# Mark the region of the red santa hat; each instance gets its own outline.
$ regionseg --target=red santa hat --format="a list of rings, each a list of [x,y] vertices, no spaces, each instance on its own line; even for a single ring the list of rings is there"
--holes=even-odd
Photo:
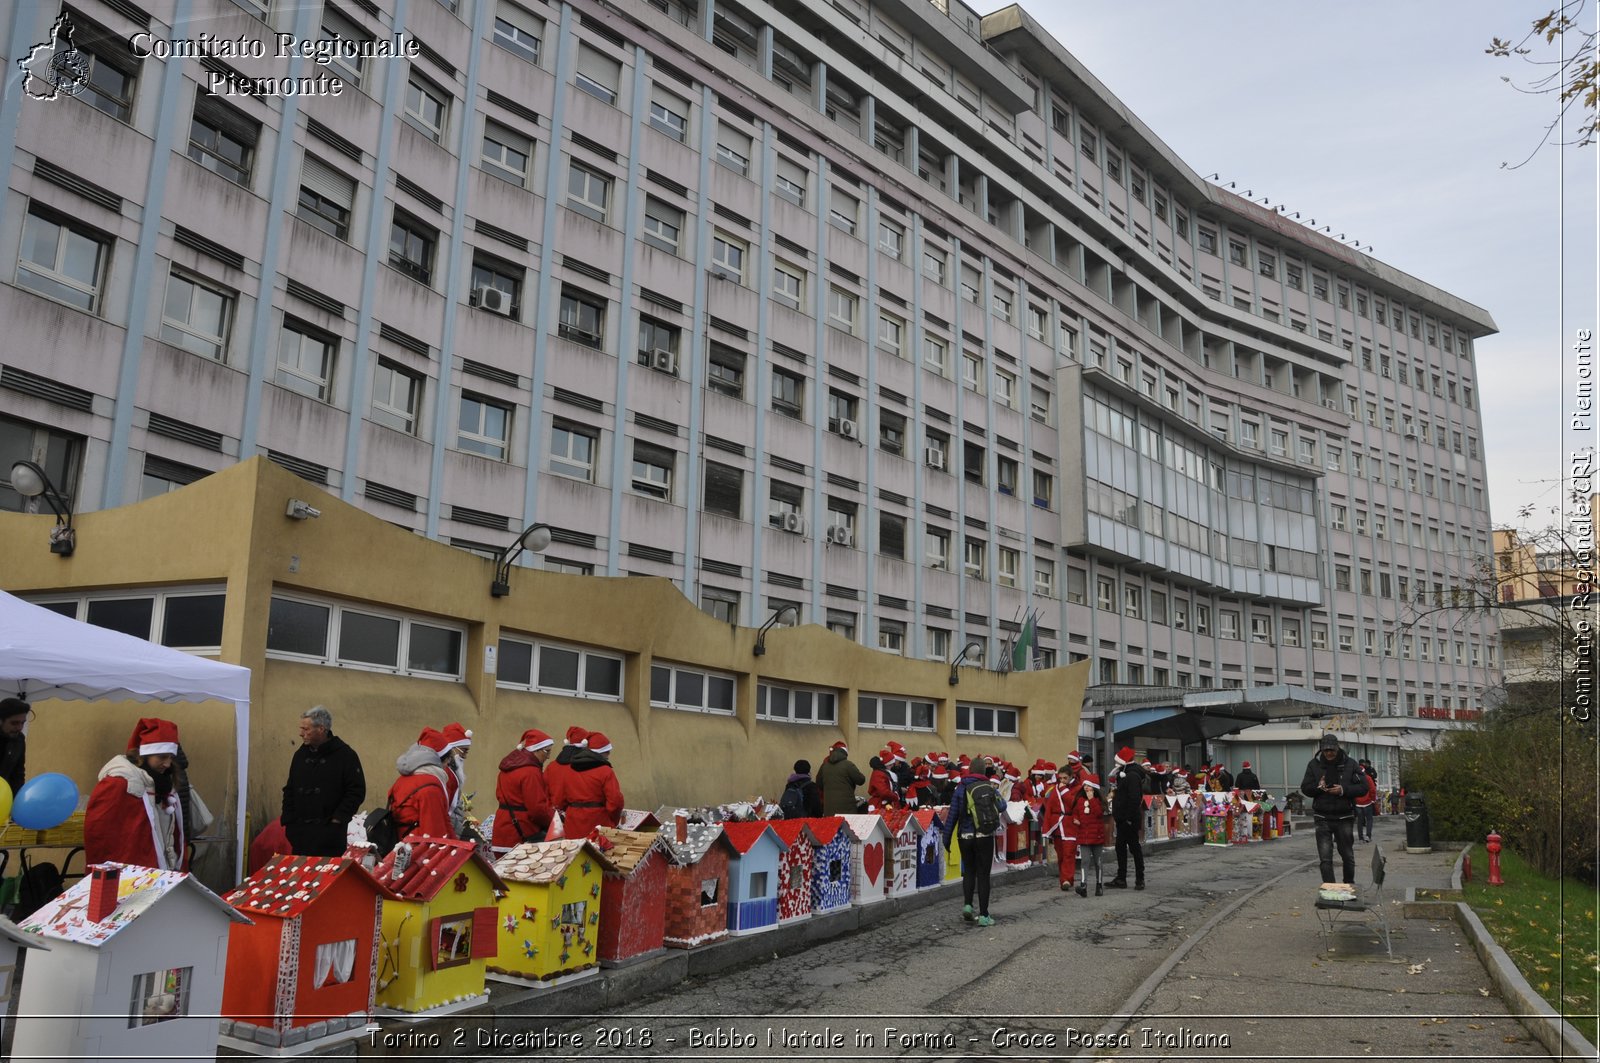
[[[926,779],[930,777],[931,773],[929,767],[925,762],[916,766],[914,771],[915,777],[919,779]]]
[[[1064,766],[1072,766],[1081,765],[1083,759],[1081,753],[1077,751],[1071,751],[1067,756]]]
[[[944,780],[948,778],[948,773],[943,762],[934,764],[930,773],[930,778],[938,780]]]
[[[1096,790],[1100,789],[1101,785],[1099,777],[1095,774],[1091,772],[1084,775],[1082,779],[1083,785]]]
[[[834,750],[842,750],[848,753],[848,746],[843,740],[837,741],[830,746],[830,752]]]
[[[1036,759],[1035,763],[1030,769],[1029,775],[1044,775],[1049,774],[1049,769],[1042,757]]]
[[[1016,766],[1010,762],[1004,762],[1004,771],[1005,777],[1013,781],[1018,781],[1021,777],[1020,771]]]
[[[1133,762],[1136,756],[1135,751],[1130,747],[1124,746],[1115,754],[1114,763],[1119,766],[1124,766]]]
[[[446,740],[445,751],[460,748],[470,747],[472,743],[473,732],[457,722],[452,722],[443,729],[442,734]]]
[[[553,739],[542,731],[537,729],[529,729],[524,732],[519,741],[519,746],[526,751],[532,752],[553,746]]]
[[[900,743],[891,741],[888,745],[889,758],[885,758],[885,763],[904,762],[906,759],[906,748]]]
[[[129,749],[136,750],[139,756],[167,754],[173,755],[177,754],[179,737],[177,725],[173,722],[157,718],[140,718],[130,738]]]
[[[607,753],[613,749],[612,743],[607,736],[600,732],[589,732],[588,737],[588,748],[595,753]]]
[[[583,748],[587,748],[590,732],[579,726],[572,726],[567,729],[565,736],[566,744]]]
[[[967,754],[961,754],[956,762],[957,766],[964,771],[971,767],[971,760]]]
[[[934,755],[937,762],[948,765],[950,761],[950,757],[948,753],[944,751],[940,751]]]
[[[1251,765],[1249,761],[1242,761],[1242,769],[1249,769]]]
[[[436,754],[442,757],[448,748],[448,740],[444,734],[431,727],[425,727],[417,739],[417,744],[427,747]]]

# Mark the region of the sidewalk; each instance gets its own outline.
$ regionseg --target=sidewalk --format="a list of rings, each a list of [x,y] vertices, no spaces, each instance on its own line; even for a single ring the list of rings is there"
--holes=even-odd
[[[1376,838],[1388,861],[1382,897],[1392,931],[1393,959],[1386,954],[1380,935],[1365,922],[1341,923],[1326,941],[1316,913],[1317,879],[1314,861],[1304,874],[1292,873],[1255,895],[1221,921],[1164,976],[1123,1027],[1121,1044],[1102,1053],[1114,1058],[1189,1061],[1197,1057],[1271,1061],[1294,1057],[1357,1059],[1447,1057],[1453,1060],[1498,1060],[1521,1057],[1548,1058],[1545,1048],[1528,1033],[1496,990],[1467,937],[1441,905],[1437,918],[1405,918],[1403,904],[1407,888],[1448,889],[1455,852],[1446,850],[1410,855],[1404,850],[1404,823],[1397,816],[1377,828]],[[1372,897],[1372,843],[1356,843],[1358,889],[1363,899]]]

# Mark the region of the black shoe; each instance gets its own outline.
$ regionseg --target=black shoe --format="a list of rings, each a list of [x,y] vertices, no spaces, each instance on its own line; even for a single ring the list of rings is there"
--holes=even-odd
[[[1125,878],[1118,877],[1104,884],[1106,887],[1116,889],[1126,889],[1128,884]]]
[[[1097,883],[1095,890],[1095,896],[1102,896],[1104,891],[1102,884]]]
[[[1075,888],[1075,892],[1081,897],[1087,897],[1088,895],[1086,884],[1079,883]],[[1099,888],[1097,884],[1097,895],[1099,891]]]
[[[1146,887],[1144,879],[1140,878],[1136,882],[1134,887],[1136,891],[1143,891]]]

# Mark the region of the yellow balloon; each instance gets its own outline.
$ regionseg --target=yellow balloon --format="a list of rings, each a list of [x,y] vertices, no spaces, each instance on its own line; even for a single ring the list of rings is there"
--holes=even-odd
[[[10,813],[12,808],[14,795],[10,785],[5,779],[0,779],[0,823],[9,821]]]

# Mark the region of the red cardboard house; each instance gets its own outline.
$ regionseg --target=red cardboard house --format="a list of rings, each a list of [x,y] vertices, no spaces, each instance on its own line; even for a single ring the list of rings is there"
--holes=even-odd
[[[812,889],[816,848],[815,838],[805,819],[769,821],[771,828],[788,848],[780,856],[778,868],[777,916],[780,924],[810,917],[813,909],[813,896]]]
[[[668,864],[666,878],[664,944],[672,948],[693,948],[719,940],[728,935],[728,894],[729,864],[733,849],[724,834],[721,824],[689,824],[679,815],[674,823],[664,828],[659,835]]]
[[[611,865],[603,879],[599,928],[599,961],[602,968],[623,966],[663,951],[666,925],[666,890],[668,863],[657,832],[599,827],[599,837],[610,846],[604,850]]]

